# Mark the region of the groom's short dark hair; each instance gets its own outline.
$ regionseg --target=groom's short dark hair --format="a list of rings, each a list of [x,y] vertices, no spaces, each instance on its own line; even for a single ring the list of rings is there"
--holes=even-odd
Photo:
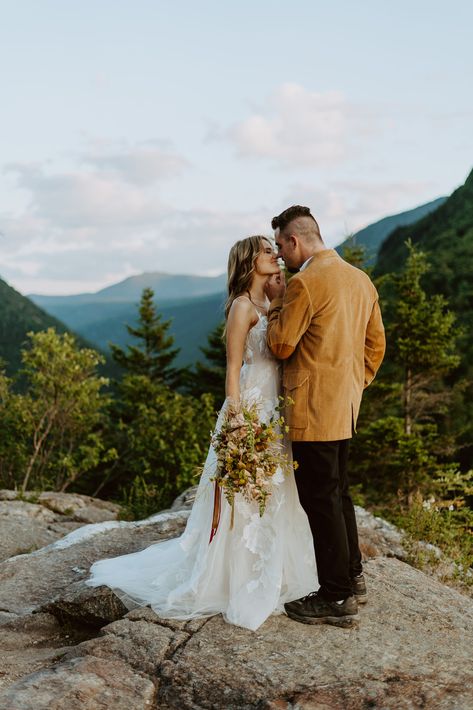
[[[293,205],[285,210],[277,216],[273,217],[271,224],[274,231],[279,227],[280,232],[284,230],[290,222],[300,217],[310,217],[314,222],[317,228],[317,231],[319,231],[317,222],[311,213],[309,207],[297,205]]]

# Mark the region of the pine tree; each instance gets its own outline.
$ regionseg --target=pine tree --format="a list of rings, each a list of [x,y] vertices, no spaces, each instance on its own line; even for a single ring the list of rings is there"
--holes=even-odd
[[[373,268],[366,268],[366,250],[365,245],[357,244],[353,235],[351,235],[348,242],[343,246],[342,258],[352,265],[370,274]]]
[[[139,307],[139,316],[137,328],[126,324],[127,331],[131,336],[139,341],[139,345],[128,345],[126,351],[115,344],[111,344],[112,355],[115,361],[129,373],[139,375],[144,375],[154,382],[162,382],[171,386],[175,385],[180,375],[180,371],[170,366],[179,352],[178,348],[172,348],[174,337],[167,333],[172,321],[162,321],[162,316],[157,312],[154,300],[154,291],[150,288],[144,288]]]
[[[220,405],[223,401],[225,397],[226,353],[225,344],[223,338],[224,324],[222,321],[208,336],[208,345],[200,348],[206,358],[208,364],[198,361],[195,365],[195,371],[190,373],[187,388],[193,396],[198,397],[205,393],[210,393],[214,398],[215,404]]]
[[[405,243],[409,252],[405,268],[402,273],[393,277],[396,299],[392,320],[388,333],[396,343],[392,358],[403,370],[403,411],[406,435],[411,434],[413,421],[425,419],[432,415],[444,411],[451,393],[444,386],[443,379],[450,371],[459,365],[460,359],[456,353],[456,342],[458,334],[455,324],[455,316],[447,307],[447,301],[440,293],[429,297],[421,283],[429,270],[426,254],[415,247],[410,240]]]
[[[375,496],[397,494],[398,501],[412,505],[418,495],[431,493],[440,478],[457,466],[448,462],[455,449],[454,436],[445,428],[443,420],[448,412],[454,394],[445,377],[460,363],[456,350],[457,333],[454,314],[448,310],[448,303],[442,295],[428,296],[423,285],[429,269],[426,255],[414,247],[410,242],[406,242],[408,255],[403,273],[383,276],[383,318],[386,326],[388,349],[381,375],[367,394],[353,447],[352,472],[368,485]]]

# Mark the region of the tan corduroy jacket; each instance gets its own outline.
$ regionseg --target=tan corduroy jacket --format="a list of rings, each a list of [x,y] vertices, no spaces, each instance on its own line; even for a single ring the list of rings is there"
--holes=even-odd
[[[283,360],[283,389],[294,401],[294,405],[287,407],[285,417],[290,429],[290,438],[294,441],[332,441],[351,438],[357,420],[363,391],[373,380],[384,356],[385,348],[385,335],[375,286],[364,272],[348,264],[331,248],[314,255],[304,270],[292,277],[283,299],[274,299],[270,306],[268,320],[268,345],[276,357]]]

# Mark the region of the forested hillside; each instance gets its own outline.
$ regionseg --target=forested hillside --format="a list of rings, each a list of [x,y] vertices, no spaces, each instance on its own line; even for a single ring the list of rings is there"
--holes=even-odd
[[[380,250],[375,272],[378,275],[399,271],[407,258],[406,240],[411,239],[412,243],[427,254],[430,265],[426,288],[429,293],[441,293],[448,299],[450,308],[456,314],[459,324],[464,328],[460,344],[462,359],[461,371],[471,375],[473,371],[473,170],[463,186],[459,187],[439,208],[413,225],[397,229],[389,235]]]
[[[87,338],[83,337],[68,325],[48,313],[7,284],[4,280],[0,279],[0,363],[9,377],[15,375],[21,367],[21,349],[28,345],[27,333],[44,331],[52,327],[59,333],[72,333],[79,347],[92,347]],[[119,375],[119,369],[109,356],[105,354],[105,360],[99,367],[100,374],[110,377]],[[94,348],[100,350],[100,344],[98,348],[94,342]]]
[[[398,273],[403,269],[408,255],[407,240],[411,240],[414,247],[423,251],[428,259],[429,268],[423,282],[427,295],[432,298],[437,293],[445,298],[460,330],[456,346],[459,358],[459,366],[449,375],[448,382],[453,393],[456,389],[449,412],[447,421],[450,431],[455,432],[458,447],[456,457],[465,466],[471,465],[473,454],[473,244],[473,170],[463,186],[459,187],[437,210],[410,226],[397,229],[388,237],[381,247],[374,274],[378,278],[390,273]],[[385,290],[389,294],[389,286]]]
[[[405,260],[404,241],[408,239],[431,255],[431,261],[434,266],[431,277],[433,286],[450,289],[450,295],[454,296],[458,289],[454,284],[460,271],[462,280],[465,274],[471,276],[473,248],[473,169],[464,184],[452,193],[450,197],[433,212],[411,225],[395,229],[383,243],[380,249],[376,268],[377,274],[399,269]]]
[[[20,350],[25,344],[27,331],[37,332],[54,326],[58,332],[66,332],[66,326],[55,318],[47,313],[7,284],[4,280],[0,279],[0,359],[4,361],[7,373],[12,374],[18,370],[21,360]]]

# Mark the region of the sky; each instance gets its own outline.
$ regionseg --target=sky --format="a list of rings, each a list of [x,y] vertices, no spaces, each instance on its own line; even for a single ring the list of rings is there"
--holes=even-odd
[[[22,293],[65,294],[94,291],[143,271],[215,275],[225,272],[229,248],[237,240],[253,234],[271,234],[270,218],[292,204],[310,205],[328,247],[338,244],[349,234],[385,216],[409,209],[451,192],[463,183],[472,167],[473,71],[471,36],[473,5],[470,0],[331,0],[240,0],[236,3],[213,0],[0,0],[0,276]]]

